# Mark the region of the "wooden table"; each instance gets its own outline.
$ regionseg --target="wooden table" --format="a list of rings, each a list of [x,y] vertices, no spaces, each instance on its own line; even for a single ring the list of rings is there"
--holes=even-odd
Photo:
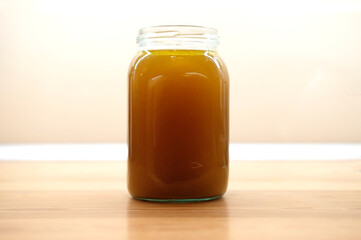
[[[148,203],[131,199],[127,193],[125,184],[126,166],[124,162],[0,162],[0,240],[8,240],[59,239],[63,240],[74,239],[100,240],[125,239],[203,239],[240,239],[244,240],[253,239],[267,240],[271,239],[304,240],[317,239],[334,240],[361,239],[361,160],[356,161],[311,161],[299,162],[287,161],[283,162],[239,161],[231,162],[231,172],[229,189],[223,199],[202,203],[180,204]]]

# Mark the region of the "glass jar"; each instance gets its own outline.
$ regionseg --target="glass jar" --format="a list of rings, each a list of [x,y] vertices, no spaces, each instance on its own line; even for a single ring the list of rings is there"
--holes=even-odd
[[[128,191],[134,198],[142,200],[164,202],[184,202],[212,200],[221,197],[227,189],[228,178],[229,110],[229,79],[226,67],[216,51],[218,43],[218,35],[215,29],[196,26],[174,25],[176,26],[161,26],[142,28],[139,33],[137,40],[139,51],[130,66],[129,73],[129,129],[128,142],[129,146],[128,167]]]

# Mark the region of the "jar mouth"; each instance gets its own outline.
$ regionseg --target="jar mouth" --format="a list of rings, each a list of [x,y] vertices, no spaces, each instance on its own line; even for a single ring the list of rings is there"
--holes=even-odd
[[[206,27],[191,25],[161,25],[159,26],[155,26],[147,27],[140,29],[137,39],[137,43],[141,49],[192,49],[211,50],[215,50],[219,43],[217,31],[216,29]]]

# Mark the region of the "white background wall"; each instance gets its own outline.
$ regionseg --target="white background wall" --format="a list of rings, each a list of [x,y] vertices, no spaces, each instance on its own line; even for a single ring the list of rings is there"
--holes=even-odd
[[[146,0],[130,1],[100,0],[93,1],[77,0],[49,0],[45,1],[23,0],[0,0],[0,143],[103,142],[125,142],[127,123],[127,71],[129,63],[136,51],[135,39],[138,29],[144,26],[164,24],[190,24],[210,26],[218,29],[221,39],[219,51],[228,66],[231,78],[231,141],[240,142],[361,142],[361,1],[340,0],[314,1],[268,1],[264,0],[244,1],[174,1]]]

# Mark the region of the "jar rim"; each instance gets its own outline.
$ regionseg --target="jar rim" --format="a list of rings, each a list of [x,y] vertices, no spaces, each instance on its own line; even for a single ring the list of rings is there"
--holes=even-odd
[[[185,29],[186,28],[197,30],[203,30],[217,34],[217,30],[214,28],[197,25],[156,25],[154,26],[150,26],[144,27],[139,30],[139,34],[143,34],[150,30],[162,29],[173,28]]]
[[[138,35],[137,40],[138,45],[142,49],[205,49],[214,50],[218,46],[219,40],[217,30],[213,28],[193,25],[161,25],[157,26],[153,26],[141,28]]]

